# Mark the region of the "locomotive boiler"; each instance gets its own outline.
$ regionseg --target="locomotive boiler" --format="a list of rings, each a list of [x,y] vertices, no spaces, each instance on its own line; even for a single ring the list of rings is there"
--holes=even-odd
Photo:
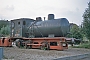
[[[69,31],[69,23],[67,19],[65,18],[54,19],[54,15],[53,14],[49,14],[48,16],[48,20],[42,21],[41,18],[37,19],[35,19],[39,21],[35,23],[32,28],[30,28],[29,32],[33,32],[33,35],[36,37],[61,37],[66,36]],[[30,30],[34,29],[33,30],[33,31]]]

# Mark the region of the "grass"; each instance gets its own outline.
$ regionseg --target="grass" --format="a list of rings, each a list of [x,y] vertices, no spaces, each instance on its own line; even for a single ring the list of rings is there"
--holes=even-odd
[[[90,49],[90,42],[86,43],[83,43],[78,46],[73,46],[73,48],[83,48]]]

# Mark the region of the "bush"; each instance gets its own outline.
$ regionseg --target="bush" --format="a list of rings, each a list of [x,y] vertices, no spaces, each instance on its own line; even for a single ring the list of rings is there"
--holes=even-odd
[[[85,48],[90,49],[90,42],[86,43],[85,43],[78,45],[80,46],[72,46],[75,48]]]

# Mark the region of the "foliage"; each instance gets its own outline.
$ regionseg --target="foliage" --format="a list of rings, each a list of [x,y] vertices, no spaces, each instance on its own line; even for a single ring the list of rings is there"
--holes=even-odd
[[[8,24],[6,27],[2,27],[0,31],[1,34],[8,35],[10,34],[10,26]]]
[[[0,35],[9,35],[10,33],[10,25],[9,21],[1,20],[0,21]]]
[[[79,28],[76,24],[72,24],[70,28],[70,34],[67,36],[70,38],[82,39],[81,28]]]
[[[2,20],[0,20],[0,31],[2,27],[5,27],[9,24],[8,21]]]
[[[90,42],[86,43],[84,43],[78,46],[72,46],[75,48],[85,48],[90,49]]]
[[[83,35],[84,33],[86,37],[90,40],[90,1],[88,4],[88,9],[87,7],[83,15],[83,25],[82,23],[83,27]]]

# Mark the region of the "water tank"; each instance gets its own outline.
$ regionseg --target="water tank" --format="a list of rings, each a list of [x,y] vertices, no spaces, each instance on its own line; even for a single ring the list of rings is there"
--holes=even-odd
[[[62,37],[66,36],[69,31],[69,21],[65,18],[61,18],[59,19],[55,19],[42,21],[37,22],[34,27],[34,33],[35,37],[42,37],[43,34],[43,37],[49,37],[47,36],[52,35],[56,37]]]
[[[50,20],[54,19],[54,14],[48,14],[48,20]]]

